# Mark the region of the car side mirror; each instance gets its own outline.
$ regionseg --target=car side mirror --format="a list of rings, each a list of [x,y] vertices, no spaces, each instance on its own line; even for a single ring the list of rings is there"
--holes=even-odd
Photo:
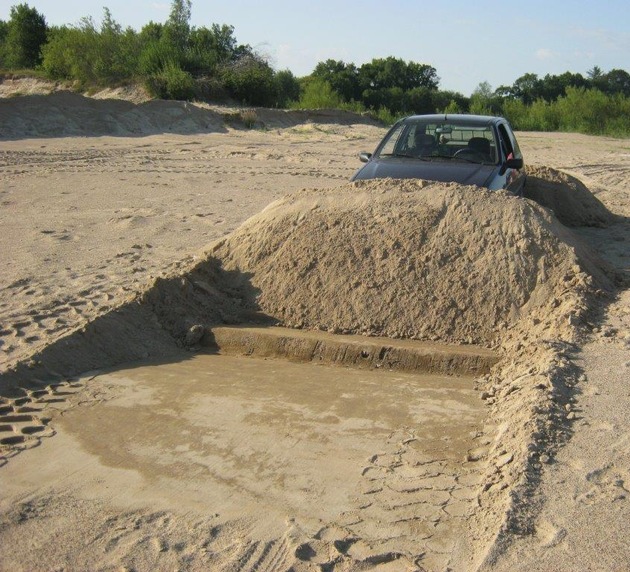
[[[518,170],[523,168],[524,163],[522,158],[512,158],[514,157],[508,159],[502,164],[499,172],[501,176],[504,175],[508,168]]]
[[[505,164],[506,168],[518,169],[522,169],[523,167],[524,161],[523,163],[523,158],[512,158],[507,160]]]
[[[372,153],[365,152],[361,152],[359,155],[359,158],[361,162],[366,163],[371,159],[372,155]]]

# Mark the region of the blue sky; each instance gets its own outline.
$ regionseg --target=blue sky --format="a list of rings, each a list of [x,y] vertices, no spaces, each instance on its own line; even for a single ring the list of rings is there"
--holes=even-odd
[[[237,42],[250,45],[268,57],[275,69],[289,69],[297,76],[308,75],[318,62],[329,58],[359,65],[375,58],[391,56],[434,66],[440,78],[440,88],[454,90],[469,96],[480,82],[488,81],[493,88],[511,84],[524,73],[557,74],[569,71],[584,74],[596,64],[605,71],[616,68],[630,70],[630,2],[626,0],[589,1],[583,0],[526,0],[511,2],[491,0],[452,0],[448,2],[413,0],[321,0],[305,2],[300,0],[232,0],[220,2],[193,0],[191,25],[209,27],[212,23],[233,25]],[[44,15],[49,24],[76,24],[82,16],[91,16],[100,23],[104,5],[109,8],[114,19],[124,27],[139,29],[149,21],[164,22],[168,18],[171,2],[143,0],[0,0],[0,19],[8,20],[11,6],[25,1]]]

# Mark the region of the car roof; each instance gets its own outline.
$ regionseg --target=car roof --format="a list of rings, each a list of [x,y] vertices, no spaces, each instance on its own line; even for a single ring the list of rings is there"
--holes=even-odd
[[[406,117],[400,121],[407,122],[421,121],[429,123],[449,122],[450,121],[457,123],[474,126],[486,126],[505,121],[504,118],[496,116],[475,115],[463,114],[428,114],[426,115],[414,115]]]

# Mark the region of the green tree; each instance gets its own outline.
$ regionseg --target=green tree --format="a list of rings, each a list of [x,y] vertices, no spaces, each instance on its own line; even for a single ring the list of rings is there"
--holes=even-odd
[[[191,0],[173,0],[171,6],[171,10],[169,18],[164,26],[163,33],[163,39],[174,48],[182,53],[187,47],[190,33],[191,4]]]
[[[458,92],[450,91],[432,90],[433,112],[461,113],[467,110],[469,106],[469,98]]]
[[[6,60],[5,50],[5,46],[6,38],[8,34],[8,23],[0,19],[0,69],[1,69],[6,67],[5,58]]]
[[[96,43],[94,57],[92,64],[94,79],[99,83],[115,83],[129,79],[137,73],[137,51],[139,43],[137,34],[130,28],[123,31],[122,27],[113,18],[108,8],[104,8],[104,15],[100,30],[95,36]]]
[[[419,114],[433,113],[435,111],[434,98],[434,94],[435,90],[430,89],[426,87],[417,87],[405,92],[404,95],[403,107],[397,112],[405,112]]]
[[[626,97],[630,97],[630,74],[624,70],[620,69],[614,69],[601,75],[594,83],[597,88],[608,94],[621,94]]]
[[[437,89],[439,81],[435,68],[426,64],[408,63],[401,59],[391,56],[383,59],[374,59],[370,62],[362,65],[359,69],[359,81],[363,89],[377,90],[398,87],[405,91],[419,87],[426,87],[430,89]]]
[[[568,87],[584,88],[589,87],[589,81],[578,73],[567,72],[559,75],[552,75],[548,74],[539,82],[538,87],[539,92],[536,96],[542,98],[549,102],[555,101],[560,97],[565,95]]]
[[[517,79],[512,86],[508,87],[502,86],[496,92],[505,96],[519,99],[526,104],[530,104],[541,96],[540,81],[537,75],[532,73],[527,73]]]
[[[229,94],[236,100],[245,104],[263,106],[272,106],[276,98],[276,87],[273,69],[259,56],[252,54],[243,57],[224,66],[221,72],[223,83]]]
[[[495,115],[500,114],[502,101],[500,96],[495,92],[493,91],[491,86],[487,81],[483,81],[476,87],[471,96],[469,104],[469,110],[471,114],[486,115]]]
[[[587,71],[587,75],[591,82],[595,82],[603,75],[603,71],[602,70],[599,66],[594,66],[594,67]]]
[[[284,108],[288,106],[292,102],[298,101],[300,96],[300,85],[298,80],[290,70],[282,70],[275,73],[276,95],[276,106]]]
[[[138,63],[139,38],[137,33],[129,27],[125,30],[113,19],[109,10],[105,7],[103,20],[99,29],[91,17],[82,18],[77,26],[56,28],[50,35],[50,39],[43,49],[42,67],[51,78],[76,80],[85,85],[106,85],[128,81],[138,73]]]
[[[28,4],[24,3],[12,7],[10,13],[10,19],[7,24],[6,31],[4,55],[5,65],[10,68],[16,69],[21,68],[33,68],[41,64],[41,50],[47,39],[47,27],[45,19],[35,8],[30,8]]]
[[[358,70],[354,64],[347,64],[340,60],[338,61],[329,59],[324,62],[319,62],[312,73],[312,76],[320,79],[326,82],[347,102],[360,99],[361,93],[359,82]]]
[[[333,109],[341,107],[342,102],[341,97],[333,89],[329,83],[319,78],[308,77],[304,82],[302,94],[299,101],[294,107],[304,109]]]

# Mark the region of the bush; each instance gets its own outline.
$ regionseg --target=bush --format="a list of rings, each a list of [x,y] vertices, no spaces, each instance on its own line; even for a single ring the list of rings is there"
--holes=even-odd
[[[189,73],[183,70],[176,63],[167,63],[165,67],[161,72],[147,77],[145,81],[145,85],[150,94],[156,97],[164,99],[187,100],[192,100],[195,95],[195,81]]]
[[[194,80],[195,86],[195,94],[194,98],[200,101],[220,101],[224,102],[229,100],[229,94],[218,77],[201,77]]]
[[[445,114],[457,114],[462,113],[462,110],[454,99],[451,99],[444,109],[441,111]]]
[[[76,80],[83,85],[109,85],[129,80],[137,74],[137,64],[138,36],[131,28],[123,32],[121,28],[111,17],[109,11],[105,8],[105,17],[99,32],[91,18],[83,18],[78,27],[64,27],[53,30],[47,43],[42,50],[43,57],[42,66],[48,76],[54,79],[69,79]]]
[[[342,103],[341,97],[334,91],[329,83],[318,78],[314,78],[306,84],[300,98],[292,107],[298,109],[322,109],[339,108]]]
[[[298,100],[300,96],[300,83],[290,70],[284,70],[276,73],[275,76],[276,96],[275,107],[287,107],[290,103]]]
[[[572,88],[567,88],[565,97],[559,98],[556,103],[560,118],[560,128],[567,131],[576,131],[593,134],[605,134],[607,119],[615,116],[615,106],[611,97],[596,89]]]
[[[370,115],[375,119],[388,126],[393,125],[401,116],[394,115],[389,109],[385,107],[381,107],[375,112],[371,112]]]
[[[267,106],[272,106],[276,98],[276,86],[274,82],[274,73],[270,66],[259,58],[252,55],[246,55],[235,62],[222,68],[221,77],[223,84],[232,97],[239,102],[250,105]]]

